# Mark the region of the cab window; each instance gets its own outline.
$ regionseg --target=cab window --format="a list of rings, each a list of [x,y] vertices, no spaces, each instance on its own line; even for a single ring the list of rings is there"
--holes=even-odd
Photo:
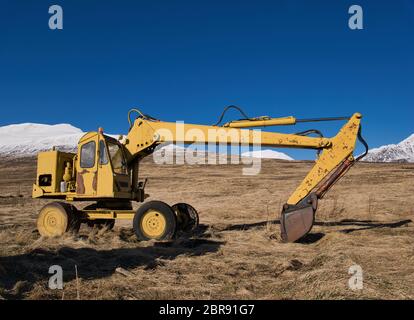
[[[83,168],[90,168],[94,167],[95,163],[96,145],[95,141],[90,141],[82,146],[81,148],[80,157],[80,167]]]
[[[108,142],[108,149],[113,169],[115,173],[120,174],[127,174],[127,170],[126,163],[121,147],[117,144],[116,143]]]
[[[102,165],[104,165],[108,163],[108,156],[107,154],[105,142],[102,140],[100,140],[99,145],[99,163]]]

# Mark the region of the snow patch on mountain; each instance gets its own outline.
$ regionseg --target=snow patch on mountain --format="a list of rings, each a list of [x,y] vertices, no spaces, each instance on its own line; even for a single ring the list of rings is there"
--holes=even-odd
[[[207,154],[217,154],[214,152],[209,152],[202,147],[198,146],[197,148],[187,147],[188,148],[173,144],[169,144],[156,149],[155,153],[160,153],[164,154],[169,153],[175,153],[176,155],[180,155],[184,153],[191,153],[200,155]],[[241,157],[247,157],[267,159],[275,159],[290,160],[294,160],[294,159],[283,153],[272,150],[266,149],[268,150],[261,150],[245,152],[241,154]],[[218,154],[225,156],[227,154]],[[238,156],[233,154],[232,156]]]
[[[154,153],[159,152],[185,152],[187,148],[174,144],[168,144],[166,145],[161,145],[157,146],[154,152]]]
[[[243,158],[244,157],[249,157],[265,159],[277,159],[293,161],[294,159],[284,153],[278,152],[273,150],[265,149],[267,150],[263,150],[251,151],[242,153]]]
[[[413,134],[407,138],[399,143],[395,144],[386,145],[376,148],[370,149],[366,157],[363,158],[363,161],[376,162],[414,162],[414,134]]]

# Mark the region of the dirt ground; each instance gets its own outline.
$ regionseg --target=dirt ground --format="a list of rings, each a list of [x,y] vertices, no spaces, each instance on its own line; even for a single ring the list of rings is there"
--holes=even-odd
[[[78,234],[70,234],[54,239],[42,239],[35,228],[37,212],[48,201],[31,199],[31,186],[35,177],[35,159],[4,160],[0,161],[0,299],[150,299],[404,299],[414,299],[414,164],[377,164],[359,163],[335,186],[321,203],[317,215],[317,222],[310,234],[299,243],[283,244],[279,242],[279,209],[312,165],[306,162],[263,161],[261,173],[257,176],[242,176],[243,165],[157,166],[146,160],[141,167],[141,176],[150,178],[146,190],[151,196],[150,200],[163,200],[171,205],[177,202],[189,202],[199,211],[201,225],[193,236],[183,235],[170,242],[137,242],[129,221],[116,223],[114,230],[97,230],[83,226]],[[50,265],[59,265],[63,267],[64,290],[52,290],[48,288]],[[352,290],[349,286],[349,268],[355,265],[362,267],[362,290]],[[126,275],[114,271],[119,267],[130,272]]]

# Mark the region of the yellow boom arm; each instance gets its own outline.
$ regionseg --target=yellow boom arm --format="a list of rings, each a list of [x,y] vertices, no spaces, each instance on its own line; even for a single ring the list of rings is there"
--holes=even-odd
[[[283,241],[295,241],[310,231],[313,224],[318,199],[322,198],[325,193],[355,162],[353,154],[360,128],[361,114],[355,113],[340,130],[337,135],[331,138],[305,136],[300,134],[287,134],[244,129],[239,128],[295,124],[298,120],[293,117],[277,118],[263,117],[229,122],[222,126],[211,126],[192,124],[165,122],[146,117],[142,114],[133,123],[124,143],[131,159],[141,158],[151,153],[157,145],[167,142],[188,144],[201,143],[256,145],[271,147],[298,148],[322,150],[313,167],[287,201],[283,208],[281,220],[282,235]]]

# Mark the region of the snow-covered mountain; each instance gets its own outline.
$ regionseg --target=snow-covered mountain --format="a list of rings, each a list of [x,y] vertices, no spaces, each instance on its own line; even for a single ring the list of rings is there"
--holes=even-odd
[[[79,140],[85,133],[80,129],[68,124],[61,124],[51,125],[31,123],[24,123],[20,124],[14,124],[0,127],[0,155],[17,157],[32,156],[41,151],[49,150],[53,147],[63,151],[75,151]],[[188,148],[178,145],[170,144],[158,147],[153,155],[164,157],[166,153],[168,155],[182,156],[188,153],[192,154],[196,152],[198,155],[203,154],[207,156],[215,156],[210,152],[206,151],[198,146],[197,151],[191,151],[192,147]],[[242,153],[241,157],[247,157],[273,159],[294,160],[290,157],[283,153],[271,150],[261,150],[257,151],[247,152]],[[114,137],[118,137],[118,135],[110,135]]]
[[[397,144],[386,145],[381,147],[377,148],[370,149],[368,155],[362,159],[363,161],[376,162],[414,162],[414,134]]]
[[[10,156],[28,156],[37,154],[39,151],[50,150],[54,145],[57,149],[67,151],[72,151],[76,149],[77,143],[80,138],[84,133],[79,129],[68,124],[49,125],[32,123],[23,123],[21,124],[14,124],[0,127],[0,154]]]
[[[75,127],[69,124],[61,124],[51,125],[31,123],[23,123],[4,126],[0,126],[0,155],[18,157],[35,155],[41,151],[49,150],[53,147],[65,151],[75,151],[77,147],[77,143],[84,133],[81,129]],[[368,155],[362,160],[372,162],[414,162],[414,134],[397,144],[386,145],[378,148],[370,149]],[[268,149],[262,150],[245,152],[240,156],[247,157],[270,159],[294,160],[291,157],[283,153]],[[166,154],[182,155],[189,149],[178,145],[170,144],[159,148],[155,151],[161,155]],[[198,148],[197,153],[203,153],[202,149]],[[119,135],[110,135],[117,138]],[[209,156],[211,152],[205,151]]]

